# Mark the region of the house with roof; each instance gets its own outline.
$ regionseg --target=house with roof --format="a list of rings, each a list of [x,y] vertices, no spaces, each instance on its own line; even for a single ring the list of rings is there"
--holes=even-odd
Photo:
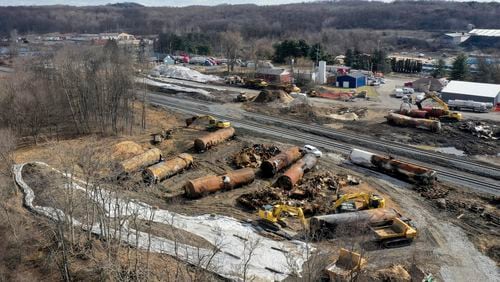
[[[412,81],[411,86],[415,91],[419,92],[434,91],[439,92],[443,89],[444,85],[444,81],[433,77],[425,77]]]
[[[351,73],[343,75],[337,76],[336,81],[336,85],[337,87],[348,88],[356,88],[367,85],[367,76],[362,73],[359,72],[355,73]]]
[[[292,77],[291,73],[287,70],[283,68],[260,68],[256,70],[255,76],[256,78],[263,79],[268,82],[275,83],[280,83],[285,84],[292,83]]]
[[[480,102],[492,103],[493,105],[497,105],[500,101],[500,84],[478,83],[474,82],[460,81],[451,81],[441,90],[441,97],[444,101],[455,100],[470,100]]]

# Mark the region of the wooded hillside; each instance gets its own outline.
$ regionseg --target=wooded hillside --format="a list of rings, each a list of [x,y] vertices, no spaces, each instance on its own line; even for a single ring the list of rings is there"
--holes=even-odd
[[[395,29],[437,31],[452,30],[463,30],[470,22],[479,28],[500,28],[500,3],[412,1],[398,1],[391,3],[347,1],[324,2],[268,6],[243,5],[195,6],[178,8],[174,7],[143,7],[131,5],[121,6],[121,5],[89,7],[53,6],[29,7],[0,7],[0,35],[7,36],[11,30],[17,29],[20,34],[31,32],[37,33],[64,32],[92,33],[118,31],[126,31],[136,34],[157,34],[163,32],[217,32],[229,30],[240,31],[245,38],[265,37],[272,38],[281,38],[329,29]]]

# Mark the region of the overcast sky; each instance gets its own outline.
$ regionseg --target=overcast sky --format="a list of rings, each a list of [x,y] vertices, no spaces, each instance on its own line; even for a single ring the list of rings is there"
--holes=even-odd
[[[312,2],[307,0],[139,0],[135,1],[131,0],[116,1],[110,0],[0,0],[0,6],[32,5],[52,5],[59,4],[83,6],[88,5],[104,5],[109,3],[124,2],[134,2],[149,6],[177,6],[200,5],[236,4],[251,3],[261,5],[272,5],[289,3]],[[479,2],[500,2],[500,0],[475,0]],[[463,1],[465,0],[458,0]]]

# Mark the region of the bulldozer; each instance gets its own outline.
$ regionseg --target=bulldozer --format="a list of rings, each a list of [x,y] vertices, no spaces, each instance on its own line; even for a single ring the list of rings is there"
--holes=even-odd
[[[444,121],[458,121],[462,120],[462,114],[457,112],[450,111],[448,105],[435,94],[435,92],[429,91],[425,94],[424,98],[419,101],[416,101],[416,104],[419,110],[423,110],[427,112],[426,118],[433,119],[438,119]],[[431,107],[423,107],[422,104],[424,101],[429,99],[432,100],[441,106],[441,108]]]
[[[345,194],[338,197],[333,206],[336,213],[349,212],[354,212],[360,210],[368,209],[385,208],[385,199],[377,195],[369,193],[360,192],[358,193]],[[355,204],[361,202],[361,206],[359,207]],[[359,199],[361,201],[355,201]]]
[[[231,127],[231,123],[228,121],[218,120],[213,117],[209,115],[205,115],[203,116],[194,116],[185,120],[186,122],[186,127],[190,127],[195,121],[207,121],[206,129],[209,130],[215,130],[223,128]]]
[[[280,230],[282,227],[286,227],[287,223],[282,219],[282,214],[286,213],[291,216],[298,217],[301,223],[303,228],[306,229],[307,225],[302,208],[298,207],[295,207],[283,204],[277,204],[273,206],[271,205],[264,205],[258,212],[259,219],[261,224],[266,228],[276,231]]]

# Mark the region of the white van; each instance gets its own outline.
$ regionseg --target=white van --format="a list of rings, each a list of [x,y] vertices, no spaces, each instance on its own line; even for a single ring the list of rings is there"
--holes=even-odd
[[[402,88],[396,88],[393,93],[396,98],[401,98],[406,95],[404,92]]]

